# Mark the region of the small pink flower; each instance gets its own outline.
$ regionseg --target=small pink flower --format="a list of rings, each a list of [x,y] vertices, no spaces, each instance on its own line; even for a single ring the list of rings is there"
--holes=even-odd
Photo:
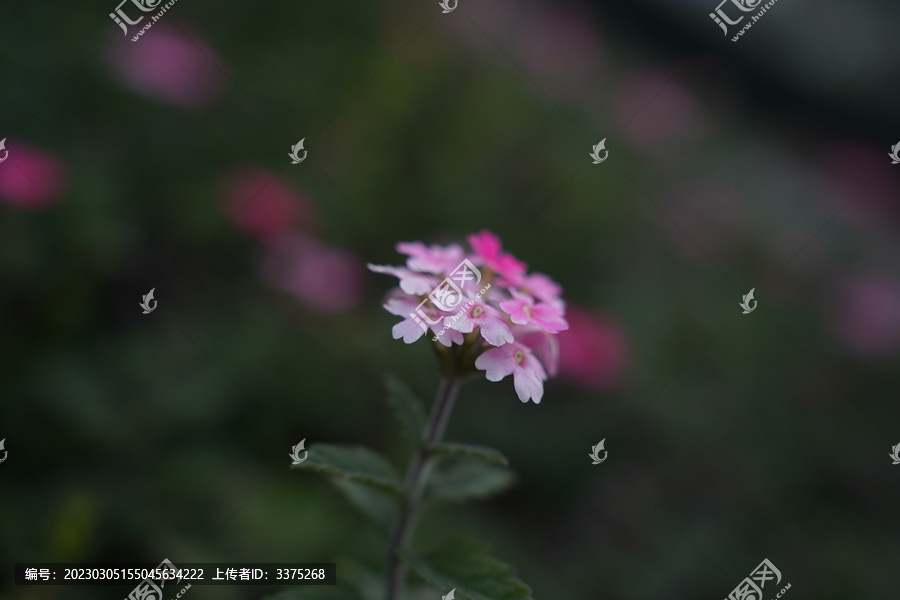
[[[309,307],[319,312],[338,313],[350,310],[359,303],[363,290],[363,271],[359,260],[350,252],[332,247],[318,240],[298,235],[287,235],[274,240],[267,246],[268,254],[263,266],[263,273],[272,284],[293,294]]]
[[[37,209],[56,203],[65,193],[68,186],[68,175],[61,161],[54,154],[11,140],[6,140],[5,150],[0,152],[6,159],[0,166],[0,202],[26,209]]]
[[[475,259],[477,265],[485,265],[503,277],[510,284],[517,285],[527,270],[527,264],[516,259],[513,255],[502,252],[502,245],[498,237],[488,230],[482,230],[481,232],[468,236],[468,241],[476,254]]]
[[[306,198],[291,191],[275,173],[264,169],[252,166],[243,166],[237,168],[223,180],[222,187],[224,199],[223,208],[227,217],[241,229],[262,240],[273,238],[302,227],[306,231],[314,230],[316,220],[314,207]]]
[[[451,316],[451,323],[449,327],[463,333],[472,333],[476,327],[480,328],[481,334],[488,343],[494,346],[500,346],[514,341],[514,336],[509,326],[506,322],[503,313],[480,300],[476,300],[458,320],[453,321]]]
[[[421,242],[399,242],[396,247],[397,251],[410,257],[407,261],[407,268],[412,271],[447,274],[461,262],[463,255],[463,249],[457,245],[451,245],[445,248],[438,245],[427,247]]]
[[[535,357],[530,348],[521,343],[514,342],[497,348],[489,349],[476,359],[475,366],[479,369],[484,371],[488,380],[494,382],[500,381],[508,375],[513,375],[515,389],[519,398],[523,402],[533,400],[536,404],[540,403],[543,393],[543,382],[547,377],[546,371],[539,360]]]
[[[500,303],[500,307],[509,315],[512,322],[519,325],[535,325],[550,333],[556,333],[568,329],[568,324],[563,317],[565,311],[560,307],[545,303],[537,303],[530,297],[513,289],[510,291],[514,299]]]
[[[542,273],[536,272],[522,278],[519,289],[542,301],[562,309],[566,305],[560,297],[562,290],[561,286],[554,281],[548,276]]]
[[[421,302],[404,294],[394,294],[385,301],[384,308],[391,314],[404,317],[404,320],[396,324],[392,329],[392,339],[402,339],[407,344],[415,342],[428,331],[434,333],[440,343],[445,346],[449,347],[454,343],[463,344],[463,337],[460,332],[451,330],[444,330],[443,321],[449,314],[432,307],[420,307]]]
[[[222,71],[224,62],[201,36],[193,32],[184,33],[174,26],[159,20],[136,42],[131,42],[131,37],[124,38],[117,34],[108,44],[107,55],[114,72],[126,87],[143,96],[189,109],[199,109],[212,103],[220,97],[226,86]]]

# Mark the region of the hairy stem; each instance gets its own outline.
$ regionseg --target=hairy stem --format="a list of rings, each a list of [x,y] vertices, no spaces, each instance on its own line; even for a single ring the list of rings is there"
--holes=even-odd
[[[421,441],[415,451],[404,480],[404,486],[407,491],[401,505],[396,525],[389,541],[387,561],[387,587],[386,600],[398,600],[402,598],[407,571],[405,564],[399,559],[399,551],[404,551],[409,549],[424,491],[433,462],[429,456],[430,447],[441,441],[460,386],[460,380],[455,378],[443,378],[439,389]]]

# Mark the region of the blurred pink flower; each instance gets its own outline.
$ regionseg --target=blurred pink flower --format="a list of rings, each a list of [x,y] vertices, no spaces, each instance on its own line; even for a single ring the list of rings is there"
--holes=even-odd
[[[679,249],[685,256],[708,263],[707,258],[737,252],[745,236],[745,230],[748,226],[746,211],[737,192],[729,186],[713,181],[700,180],[685,182],[667,191],[663,199],[665,214],[669,216],[662,221]]]
[[[555,7],[528,12],[515,29],[515,47],[524,64],[524,71],[537,79],[546,87],[551,97],[560,95],[573,99],[595,77],[600,68],[600,50],[597,32],[589,15],[572,12],[572,8],[563,9]]]
[[[693,134],[699,129],[697,103],[694,94],[684,83],[668,74],[654,70],[644,70],[630,75],[619,85],[615,100],[615,110],[618,122],[624,127],[624,133],[630,142],[646,150],[656,150],[658,145],[673,138],[683,138]]]
[[[322,312],[333,313],[345,312],[358,304],[362,296],[364,271],[362,264],[352,252],[332,247],[316,239],[297,234],[289,234],[277,238],[267,245],[267,255],[263,264],[263,276],[274,285],[291,293],[312,309]]]
[[[315,214],[313,205],[304,198],[288,189],[275,173],[252,166],[243,166],[234,170],[223,182],[224,210],[229,219],[241,229],[263,240],[289,232],[299,226],[308,232],[315,229]]]
[[[900,348],[900,281],[881,274],[858,274],[848,278],[839,285],[834,304],[829,308],[829,320],[837,336],[854,351],[863,356],[873,358],[886,354]]]
[[[484,372],[488,381],[499,381],[512,373],[517,395],[521,401],[539,403],[543,394],[543,381],[557,373],[558,349],[554,333],[566,329],[565,303],[559,296],[562,288],[548,277],[538,273],[527,275],[527,265],[502,250],[500,239],[490,231],[485,230],[467,237],[473,252],[466,255],[458,245],[428,246],[420,242],[400,242],[395,249],[408,256],[407,268],[369,264],[370,271],[391,275],[399,279],[399,287],[389,291],[383,306],[389,313],[404,319],[392,327],[392,337],[410,345],[430,331],[434,335],[431,340],[446,347],[464,346],[459,355],[475,356],[474,367]]]
[[[861,226],[881,228],[900,217],[900,207],[895,200],[900,183],[900,170],[885,168],[891,166],[889,157],[890,145],[876,146],[866,142],[841,140],[826,149],[821,165],[823,174],[834,189],[834,197],[829,211],[844,208],[840,213],[841,218]]]
[[[560,372],[562,377],[588,388],[601,390],[611,388],[618,384],[627,363],[627,343],[623,333],[605,317],[595,315],[570,306],[566,316],[570,325],[569,329],[559,334]]]
[[[189,109],[198,109],[209,105],[219,98],[226,88],[225,79],[221,72],[223,61],[201,36],[193,32],[181,33],[186,27],[177,28],[164,21],[158,21],[136,42],[119,36],[111,37],[107,47],[107,56],[112,69],[126,87],[143,96]]]
[[[56,203],[66,192],[68,185],[68,174],[61,160],[51,153],[8,139],[5,144],[8,154],[6,160],[0,164],[0,202],[28,209],[35,209]],[[0,150],[0,154],[6,154]]]

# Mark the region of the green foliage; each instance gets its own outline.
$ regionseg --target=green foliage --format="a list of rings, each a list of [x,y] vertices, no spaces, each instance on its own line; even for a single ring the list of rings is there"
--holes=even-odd
[[[347,446],[332,444],[317,444],[310,447],[307,460],[291,468],[313,470],[348,479],[379,488],[397,495],[401,495],[401,484],[392,465],[381,455],[365,447],[359,446]]]
[[[508,469],[491,464],[469,459],[458,459],[454,458],[442,460],[437,463],[430,476],[427,487],[427,497],[458,501],[483,498],[499,492],[510,486],[515,480],[514,474]]]
[[[389,531],[396,514],[396,497],[384,492],[377,488],[349,479],[335,476],[330,478],[332,483],[348,500],[354,506],[374,521],[382,531]]]
[[[404,435],[414,440],[420,440],[427,420],[423,404],[406,383],[393,376],[388,376],[385,382],[387,390],[387,400],[401,426]]]
[[[509,463],[505,456],[499,451],[490,447],[474,445],[450,443],[443,443],[432,446],[429,450],[430,455],[448,457],[471,458],[508,467]]]
[[[420,576],[446,593],[451,589],[456,588],[455,596],[475,600],[528,600],[532,598],[531,589],[514,575],[510,566],[488,555],[488,547],[478,542],[461,538],[454,538],[442,544],[434,550],[424,555],[401,552],[401,557],[408,566]]]

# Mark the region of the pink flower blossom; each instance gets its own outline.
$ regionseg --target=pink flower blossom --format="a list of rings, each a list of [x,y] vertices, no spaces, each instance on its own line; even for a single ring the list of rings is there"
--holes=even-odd
[[[445,248],[438,245],[427,247],[422,242],[402,242],[397,245],[397,251],[410,257],[407,261],[407,268],[412,271],[435,273],[447,273],[458,265],[462,259],[463,251],[459,245],[451,245]]]
[[[543,393],[543,382],[548,377],[541,363],[534,355],[531,349],[524,344],[514,342],[501,347],[489,349],[477,358],[475,364],[477,368],[485,371],[487,380],[494,382],[500,381],[508,375],[513,375],[515,389],[520,400],[526,403],[530,398],[537,404],[541,400]]]
[[[536,272],[522,278],[520,286],[521,289],[532,296],[542,301],[560,308],[564,308],[565,304],[560,297],[562,290],[561,286],[543,273]]]
[[[486,342],[494,346],[500,346],[514,341],[514,337],[510,328],[505,321],[503,313],[481,300],[476,300],[472,304],[458,320],[449,325],[453,329],[465,333],[471,333],[478,327]]]
[[[226,86],[222,71],[224,62],[202,37],[192,32],[184,33],[174,26],[159,20],[136,43],[117,34],[108,44],[107,56],[114,72],[126,87],[143,96],[189,109],[199,109],[212,103],[220,97]]]
[[[5,150],[0,152],[6,158],[0,166],[0,202],[26,209],[36,209],[56,203],[66,191],[68,184],[68,175],[62,163],[54,154],[8,139],[5,144]]]
[[[516,259],[513,255],[502,252],[502,245],[498,237],[488,230],[482,230],[480,233],[468,235],[468,240],[475,253],[475,258],[473,262],[477,265],[485,265],[514,285],[519,283],[527,270],[527,264]]]
[[[388,293],[383,307],[390,313],[404,319],[393,326],[392,337],[411,344],[431,331],[431,340],[447,348],[464,346],[459,352],[446,355],[470,361],[469,365],[456,365],[463,374],[475,369],[483,371],[489,381],[498,381],[512,373],[519,400],[539,402],[543,394],[543,382],[558,371],[559,351],[554,334],[567,328],[561,287],[548,276],[539,273],[527,274],[527,265],[503,250],[498,237],[487,230],[468,236],[473,252],[467,255],[460,246],[425,245],[421,242],[404,242],[397,244],[397,251],[409,256],[406,267],[369,264],[369,270],[398,277],[399,286]]]
[[[537,303],[530,297],[513,289],[511,293],[514,299],[500,303],[500,308],[508,313],[512,322],[519,325],[535,325],[550,333],[557,333],[568,329],[568,324],[563,317],[566,311],[555,305],[544,303]]]
[[[431,307],[423,307],[421,313],[413,312],[418,310],[420,303],[417,299],[402,294],[389,297],[383,307],[391,314],[404,317],[404,320],[396,324],[392,329],[392,335],[394,339],[402,339],[408,344],[416,341],[430,329],[435,334],[439,342],[448,347],[455,343],[463,344],[463,335],[457,331],[437,333],[442,329],[443,320],[450,314]],[[420,324],[424,321],[429,324],[428,329],[423,329]]]

